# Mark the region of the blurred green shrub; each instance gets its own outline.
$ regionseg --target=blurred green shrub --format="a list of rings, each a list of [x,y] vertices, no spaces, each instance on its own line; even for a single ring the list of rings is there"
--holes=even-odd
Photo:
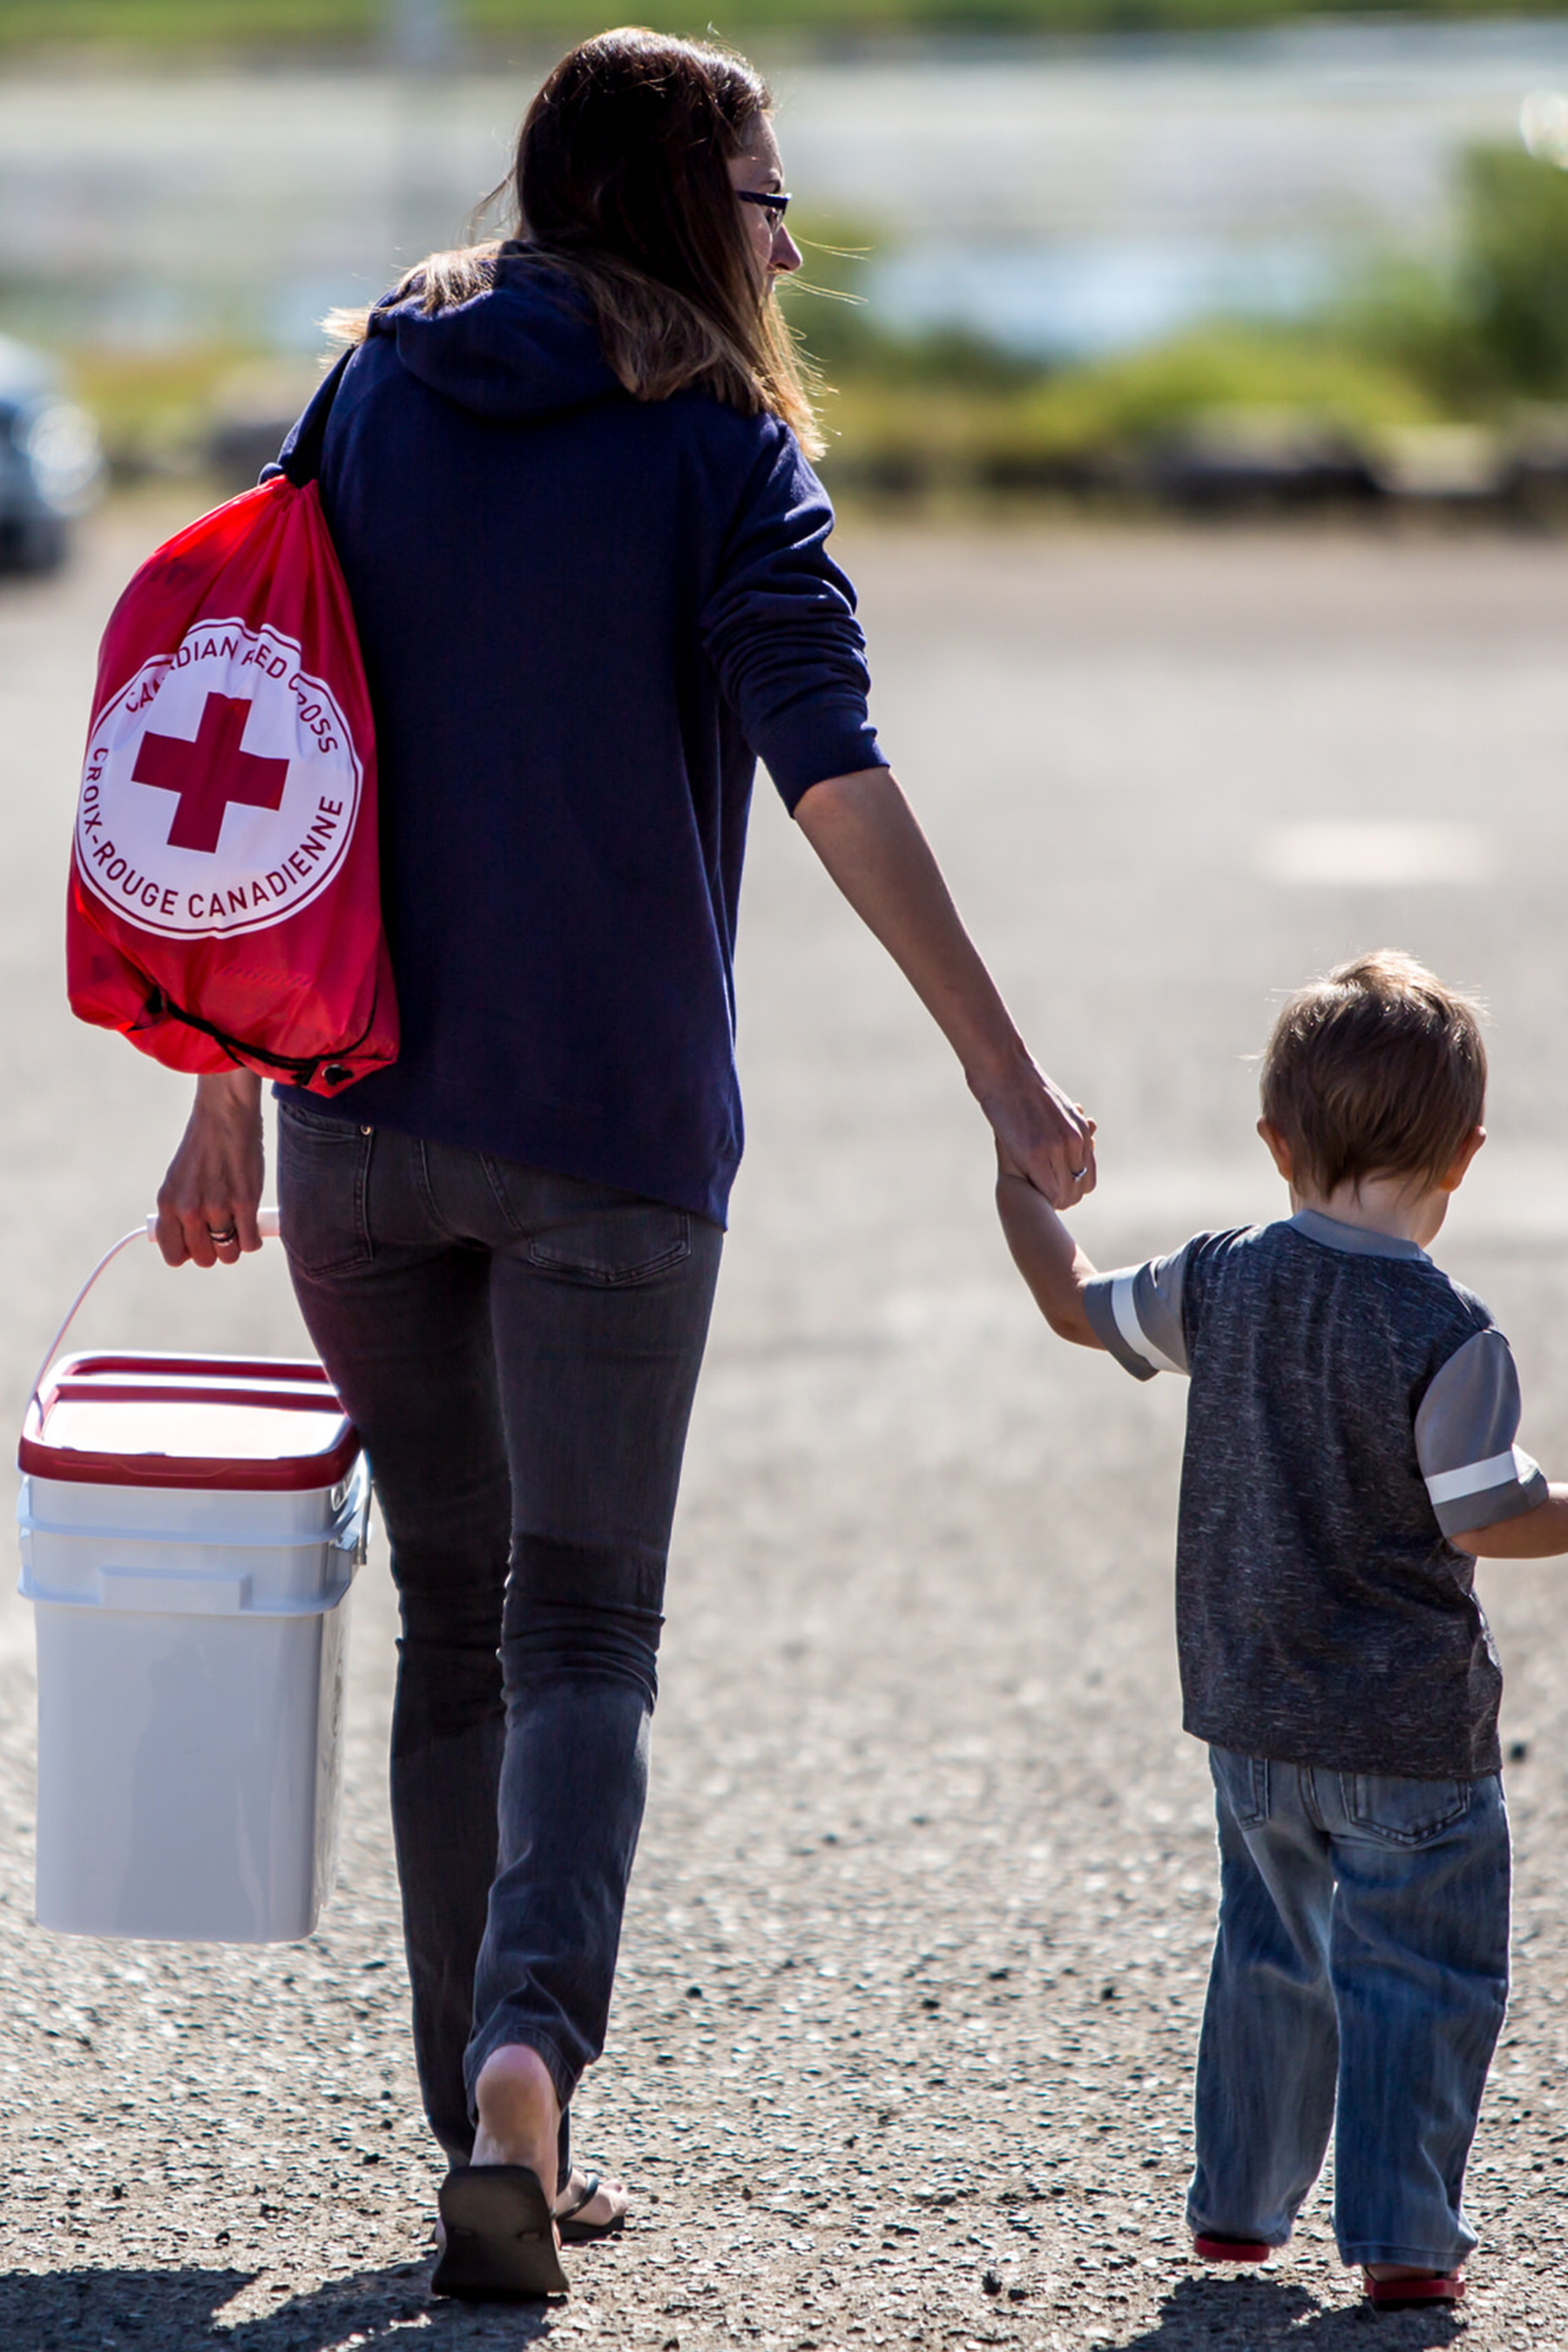
[[[1452,258],[1442,267],[1394,261],[1377,267],[1356,294],[1324,323],[1331,335],[1419,382],[1442,413],[1459,417],[1496,417],[1521,400],[1555,401],[1568,397],[1568,173],[1512,146],[1477,145],[1461,161],[1456,241]]]
[[[945,383],[920,373],[842,374],[826,412],[832,440],[824,472],[845,487],[893,497],[963,491],[1074,490],[1126,485],[1146,452],[1186,429],[1226,417],[1368,444],[1387,428],[1427,423],[1435,414],[1420,384],[1377,360],[1304,336],[1217,325],[1161,347],[1006,385]]]
[[[1516,148],[1481,146],[1466,155],[1462,187],[1463,224],[1458,309],[1461,321],[1469,325],[1499,385],[1506,392],[1542,398],[1568,394],[1568,173]]]
[[[1157,347],[1068,371],[1040,384],[1024,408],[1037,435],[1063,446],[1082,446],[1099,438],[1121,446],[1148,442],[1171,428],[1223,407],[1301,411],[1329,427],[1353,434],[1393,424],[1423,421],[1434,412],[1424,389],[1412,376],[1375,357],[1313,332],[1219,323]]]
[[[1166,343],[1089,363],[1047,367],[955,331],[917,335],[889,331],[860,293],[873,247],[842,226],[804,236],[805,283],[787,290],[789,315],[830,388],[824,411],[831,443],[824,471],[838,486],[897,499],[947,492],[1079,489],[1127,481],[1143,452],[1187,428],[1227,414],[1357,440],[1392,427],[1424,424],[1443,414],[1418,370],[1350,336],[1223,321],[1199,328]]]

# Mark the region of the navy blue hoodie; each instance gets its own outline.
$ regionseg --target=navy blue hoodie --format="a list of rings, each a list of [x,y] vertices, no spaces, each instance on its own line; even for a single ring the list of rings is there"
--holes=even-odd
[[[640,404],[608,372],[582,297],[564,277],[508,253],[485,295],[430,316],[412,302],[382,305],[339,384],[323,449],[321,492],[357,620],[377,728],[384,907],[403,1026],[401,1058],[318,1108],[626,1188],[722,1221],[743,1138],[734,1062],[733,944],[750,793],[759,755],[791,809],[813,782],[881,762],[867,714],[868,677],[851,585],[826,553],[832,509],[787,427],[693,393]]]

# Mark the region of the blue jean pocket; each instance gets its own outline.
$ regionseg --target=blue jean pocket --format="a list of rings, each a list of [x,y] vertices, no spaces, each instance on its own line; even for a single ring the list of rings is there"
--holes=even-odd
[[[321,1276],[355,1271],[373,1263],[367,1198],[373,1136],[353,1121],[314,1111],[289,1096],[279,1099],[278,1131],[279,1192],[281,1233],[291,1265],[305,1276]]]
[[[1347,1818],[1355,1828],[1381,1843],[1402,1847],[1418,1845],[1440,1834],[1468,1813],[1471,1801],[1471,1783],[1454,1780],[1414,1780],[1395,1776],[1341,1773],[1341,1790]]]
[[[1209,1752],[1211,1769],[1215,1787],[1237,1826],[1243,1829],[1257,1827],[1268,1820],[1269,1812],[1269,1766],[1267,1759],[1252,1758],[1211,1747]]]

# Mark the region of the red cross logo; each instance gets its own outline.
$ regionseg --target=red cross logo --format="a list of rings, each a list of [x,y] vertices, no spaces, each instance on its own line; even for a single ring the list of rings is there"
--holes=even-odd
[[[280,808],[289,773],[289,761],[245,752],[240,747],[252,702],[210,691],[205,698],[197,735],[194,740],[148,731],[142,740],[131,781],[176,793],[179,802],[167,836],[168,845],[211,854],[216,851],[227,805],[231,803],[273,811]]]

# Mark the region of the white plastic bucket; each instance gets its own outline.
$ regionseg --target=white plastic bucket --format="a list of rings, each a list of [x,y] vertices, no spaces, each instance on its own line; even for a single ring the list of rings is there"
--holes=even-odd
[[[38,1677],[38,1781],[36,1918],[47,1928],[106,1937],[255,1943],[297,1940],[311,1932],[335,1878],[348,1591],[363,1551],[370,1485],[357,1438],[320,1365],[310,1362],[124,1353],[71,1356],[39,1379],[21,1441],[21,1591],[35,1606]]]

